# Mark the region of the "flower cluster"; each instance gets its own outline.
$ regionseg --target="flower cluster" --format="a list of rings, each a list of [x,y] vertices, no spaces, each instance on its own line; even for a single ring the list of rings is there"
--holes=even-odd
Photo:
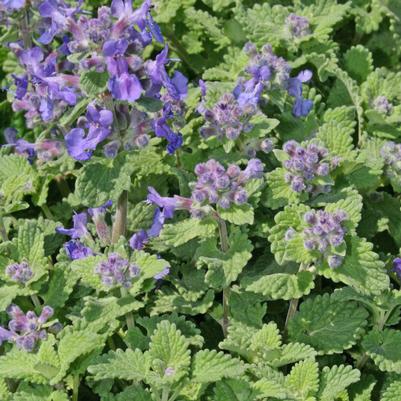
[[[301,71],[296,77],[290,78],[291,67],[283,58],[275,55],[270,45],[263,46],[260,53],[257,50],[255,45],[248,43],[244,49],[250,58],[250,62],[245,71],[251,78],[247,80],[240,78],[239,82],[234,91],[236,97],[241,106],[259,104],[262,93],[265,89],[270,90],[277,88],[281,88],[287,90],[288,94],[296,99],[292,110],[295,117],[303,117],[308,115],[313,105],[313,101],[303,98],[302,89],[302,84],[309,82],[312,77],[312,72],[308,70]]]
[[[28,127],[32,128],[38,118],[45,122],[48,122],[57,118],[64,112],[67,106],[74,106],[77,102],[79,95],[79,76],[65,73],[59,73],[57,69],[57,53],[51,53],[46,56],[42,49],[38,47],[34,47],[30,49],[23,49],[16,43],[12,48],[16,54],[20,63],[25,70],[25,74],[17,76],[13,75],[15,87],[13,106],[13,111],[25,111],[25,115]]]
[[[313,143],[303,146],[294,140],[290,140],[284,144],[283,149],[287,155],[288,159],[283,162],[283,166],[287,171],[285,175],[285,181],[290,184],[292,190],[296,192],[307,192],[312,193],[326,192],[330,191],[330,185],[321,185],[316,183],[317,179],[328,176],[333,168],[338,165],[339,159],[335,157],[330,159],[328,149]]]
[[[24,261],[20,263],[14,263],[10,265],[7,266],[5,271],[8,277],[12,280],[19,283],[24,284],[28,282],[33,276],[33,272],[31,268],[27,262]]]
[[[67,256],[72,260],[81,259],[85,258],[94,254],[93,250],[84,244],[93,244],[93,239],[87,227],[88,221],[88,213],[95,225],[97,235],[103,245],[110,243],[111,236],[110,229],[105,220],[105,215],[108,209],[113,203],[109,201],[99,207],[95,208],[89,208],[87,213],[85,212],[74,214],[73,219],[73,227],[69,229],[62,227],[57,227],[56,230],[57,233],[71,237],[71,240],[65,243],[64,246]]]
[[[378,97],[374,99],[373,104],[374,109],[380,113],[386,115],[392,114],[391,113],[393,109],[393,105],[389,101],[386,96],[378,96]]]
[[[336,248],[344,244],[344,237],[346,233],[343,223],[347,218],[347,214],[340,209],[333,213],[320,210],[318,211],[310,211],[304,214],[304,220],[308,227],[304,229],[303,233],[304,245],[305,249],[312,251],[317,251],[325,257],[328,263],[331,268],[339,267],[342,263],[343,257],[337,254],[333,254],[333,248]]]
[[[243,171],[235,164],[231,164],[225,169],[220,163],[213,159],[204,163],[198,164],[195,168],[195,173],[197,176],[197,181],[192,184],[192,195],[191,197],[195,204],[215,204],[224,209],[229,208],[232,204],[241,205],[247,202],[248,195],[244,187],[248,180],[256,178],[261,178],[263,175],[263,163],[258,159],[250,159],[247,166]]]
[[[115,157],[121,147],[127,150],[146,146],[149,141],[148,133],[153,131],[156,136],[165,138],[168,142],[167,151],[172,153],[182,145],[182,135],[175,130],[176,115],[182,115],[184,106],[183,100],[187,93],[187,78],[177,70],[171,78],[165,68],[170,62],[167,45],[154,59],[143,60],[143,51],[154,40],[164,43],[160,30],[151,15],[152,1],[145,0],[138,9],[133,9],[131,1],[113,0],[110,7],[99,7],[97,17],[91,18],[80,9],[81,2],[73,8],[62,0],[44,0],[38,6],[40,21],[31,28],[39,34],[38,42],[43,45],[53,45],[51,53],[40,47],[23,48],[20,42],[10,44],[24,72],[13,74],[13,83],[8,90],[13,97],[13,111],[24,111],[28,127],[33,127],[39,121],[54,122],[81,98],[91,97],[90,88],[98,82],[107,82],[107,85],[97,87],[102,93],[87,108],[85,117],[79,118],[75,127],[69,130],[59,129],[65,140],[68,153],[76,160],[85,161],[91,158],[98,145],[106,139],[110,139],[103,149],[107,157]],[[161,112],[140,112],[135,104],[142,96],[157,101],[162,100],[164,106]],[[39,146],[20,142],[14,144],[17,152],[33,153]],[[5,9],[19,9],[24,2],[8,2],[4,4]],[[113,100],[130,102],[129,106],[117,104]],[[44,149],[50,156],[49,143],[43,143]],[[121,119],[125,119],[125,124],[120,125]],[[113,115],[120,121],[114,122]],[[56,46],[60,39],[62,46]],[[89,86],[85,84],[89,79]]]
[[[302,37],[307,35],[310,33],[309,24],[309,20],[305,17],[299,16],[293,13],[289,14],[285,21],[288,28],[292,36],[296,38]]]
[[[10,146],[14,148],[14,152],[25,157],[32,163],[36,158],[39,164],[42,164],[59,157],[64,153],[64,147],[61,141],[49,139],[40,140],[35,143],[29,142],[23,139],[17,139],[17,130],[13,128],[6,128],[4,131],[4,136],[7,143],[5,146]]]
[[[208,86],[201,79],[199,83],[202,99],[197,111],[204,116],[205,123],[200,130],[201,136],[205,138],[214,137],[221,139],[236,140],[243,133],[250,132],[253,127],[251,120],[259,111],[259,105],[262,100],[262,95],[265,90],[285,89],[289,95],[295,98],[293,109],[293,115],[297,117],[307,116],[313,105],[312,101],[303,98],[302,84],[310,81],[312,77],[312,72],[308,70],[301,71],[296,77],[290,78],[291,67],[283,58],[275,55],[270,45],[265,45],[259,54],[254,44],[248,42],[243,49],[250,56],[250,62],[244,71],[250,78],[240,77],[237,84],[232,93],[225,93],[212,108],[207,108],[205,98]],[[252,146],[251,158],[255,155],[256,149],[266,152],[271,151],[271,140],[266,141],[259,141],[257,146]],[[303,21],[302,17],[296,17]]]
[[[225,93],[220,99],[210,110],[206,109],[202,106],[197,110],[201,111],[206,121],[205,125],[201,127],[200,134],[205,138],[214,136],[220,139],[225,138],[230,140],[234,140],[238,138],[242,132],[247,133],[252,129],[252,125],[248,122],[254,113],[253,109],[245,109],[240,106],[234,95],[230,93]]]
[[[385,172],[388,178],[397,182],[401,182],[401,144],[397,144],[391,141],[387,141],[382,147],[380,152],[385,164]]]
[[[49,306],[44,306],[39,317],[32,311],[28,311],[25,315],[19,307],[15,305],[11,305],[7,311],[11,319],[8,325],[8,330],[4,328],[0,327],[0,344],[5,341],[15,343],[17,347],[29,352],[33,351],[36,347],[38,342],[47,338],[47,332],[44,326],[49,319],[53,316],[53,309]]]
[[[104,284],[109,287],[120,285],[126,288],[130,288],[132,284],[133,279],[139,276],[140,272],[140,268],[135,264],[130,264],[129,261],[123,258],[116,253],[109,254],[109,256],[107,261],[100,262],[95,268],[95,273],[99,275],[103,283]]]

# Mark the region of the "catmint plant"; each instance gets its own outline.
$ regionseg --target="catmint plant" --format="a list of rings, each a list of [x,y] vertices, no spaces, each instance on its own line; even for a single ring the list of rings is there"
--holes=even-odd
[[[374,0],[256,1],[0,0],[0,328],[0,400],[87,401],[156,401],[297,400],[398,401],[400,392],[401,222],[401,132],[400,125],[401,40],[398,1],[378,2]]]

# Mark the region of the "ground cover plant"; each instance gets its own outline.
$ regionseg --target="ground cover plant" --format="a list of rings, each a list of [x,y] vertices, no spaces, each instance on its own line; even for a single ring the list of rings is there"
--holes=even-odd
[[[1,155],[0,160],[0,401],[379,401],[401,400],[401,201],[401,6],[399,0],[215,0],[75,1],[61,0],[0,0]]]

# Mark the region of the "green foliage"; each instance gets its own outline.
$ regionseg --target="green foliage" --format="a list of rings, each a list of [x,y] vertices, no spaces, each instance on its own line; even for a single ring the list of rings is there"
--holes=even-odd
[[[338,302],[327,294],[306,301],[301,305],[299,313],[291,320],[288,328],[290,339],[308,344],[315,348],[321,354],[340,353],[345,349],[352,347],[364,332],[364,328],[367,324],[368,313],[362,308],[355,303],[349,302]]]

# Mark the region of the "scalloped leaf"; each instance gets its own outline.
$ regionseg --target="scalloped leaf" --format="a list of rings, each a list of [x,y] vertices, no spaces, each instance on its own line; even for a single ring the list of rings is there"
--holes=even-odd
[[[270,231],[268,239],[271,244],[271,250],[278,264],[282,265],[286,261],[292,261],[309,263],[313,261],[313,259],[305,249],[303,245],[302,237],[299,234],[289,241],[285,241],[285,234],[288,229],[292,228],[296,231],[303,223],[303,216],[310,209],[305,205],[292,205],[285,207],[283,211],[278,213],[275,217],[275,224]]]
[[[367,323],[368,312],[364,308],[360,307],[354,302],[339,302],[327,294],[319,295],[302,303],[299,311],[289,323],[288,329],[290,340],[308,344],[314,348],[321,354],[341,353],[345,349],[351,348],[361,336]]]
[[[368,76],[373,70],[373,60],[371,52],[366,48],[361,45],[351,47],[345,54],[344,57],[344,65],[345,69],[351,77],[360,83],[366,80]]]
[[[205,240],[198,249],[195,255],[197,262],[197,267],[207,266],[208,270],[206,274],[206,281],[214,288],[228,287],[234,281],[238,278],[238,276],[251,258],[253,248],[252,244],[248,238],[247,234],[243,233],[237,229],[233,229],[228,239],[229,245],[229,250],[225,253],[217,249],[215,239]]]
[[[112,379],[119,379],[139,382],[145,379],[150,369],[151,360],[148,353],[143,353],[138,349],[134,350],[128,349],[124,351],[118,349],[115,351],[111,351],[97,359],[95,364],[88,367],[88,371],[92,374],[95,380]]]
[[[374,362],[381,371],[388,372],[393,372],[401,374],[401,350],[399,346],[401,339],[401,332],[393,329],[385,329],[381,331],[374,329],[364,337],[362,341],[362,346],[368,356],[373,359]]]
[[[351,367],[352,366],[341,365],[339,366],[335,365],[330,367],[325,366],[320,374],[320,382],[318,396],[320,401],[335,401],[339,394],[344,390],[350,385],[359,381],[360,377],[360,371]]]
[[[242,361],[236,358],[232,358],[231,356],[215,350],[202,350],[197,352],[193,358],[191,367],[192,371],[192,378],[195,382],[204,383],[216,382],[224,378],[233,378],[241,376],[244,372],[246,368]]]
[[[347,127],[347,124],[341,122],[332,121],[325,123],[320,127],[316,138],[323,142],[329,151],[332,156],[337,156],[341,158],[341,161],[354,161],[356,157],[356,152],[353,145],[353,139],[354,127]]]
[[[160,240],[164,242],[168,246],[177,247],[186,243],[193,239],[198,237],[205,238],[212,237],[215,233],[217,226],[213,220],[188,219],[181,221],[174,224],[168,224],[164,225],[163,229],[160,235]]]
[[[152,359],[156,359],[160,361],[163,369],[172,368],[174,373],[169,377],[169,380],[178,380],[187,373],[190,365],[190,356],[189,345],[187,340],[176,327],[174,324],[166,320],[159,323],[155,331],[151,337],[151,342],[149,350],[149,355]]]
[[[341,266],[335,269],[330,268],[326,263],[318,267],[318,272],[327,278],[329,278],[336,282],[340,281],[352,287],[363,294],[373,294],[377,295],[389,288],[389,277],[384,267],[384,263],[379,259],[379,255],[372,251],[373,245],[362,238],[353,236],[346,239],[347,247],[347,253]]]
[[[217,382],[214,391],[214,401],[254,401],[256,398],[256,392],[252,389],[250,384],[246,380],[232,379],[228,379]]]
[[[296,363],[291,370],[290,374],[286,377],[285,384],[288,389],[295,395],[297,399],[306,400],[315,395],[318,389],[319,383],[319,371],[317,362],[310,360],[306,360]]]
[[[295,274],[288,274],[284,273],[270,274],[262,277],[252,282],[245,287],[247,291],[251,291],[256,293],[261,294],[269,299],[274,300],[282,299],[284,300],[297,299],[305,295],[309,294],[314,287],[314,274],[308,271],[302,271]]]
[[[401,381],[399,380],[394,380],[387,386],[381,395],[380,401],[398,401],[401,391]]]

